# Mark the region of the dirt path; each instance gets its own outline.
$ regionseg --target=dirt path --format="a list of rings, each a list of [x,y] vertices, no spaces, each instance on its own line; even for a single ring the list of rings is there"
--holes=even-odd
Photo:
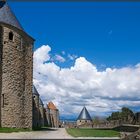
[[[65,129],[66,128],[60,128],[56,129],[47,130],[39,131],[25,132],[21,132],[5,133],[0,133],[0,139],[69,139],[73,138],[72,136],[68,135]]]

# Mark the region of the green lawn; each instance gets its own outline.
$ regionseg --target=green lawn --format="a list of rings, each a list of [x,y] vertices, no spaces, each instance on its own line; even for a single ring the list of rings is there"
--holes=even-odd
[[[41,127],[35,128],[31,129],[33,130],[26,128],[28,129],[20,128],[1,128],[0,126],[0,133],[5,133],[18,132],[23,132],[36,131],[40,131],[49,130],[47,131],[51,130],[50,127],[45,127],[39,128]]]
[[[0,128],[0,133],[7,133],[16,132],[20,132],[31,131],[29,129],[25,129],[17,128]]]
[[[77,128],[70,128],[66,129],[69,135],[70,134],[71,136],[78,137],[119,137],[119,132],[113,130],[101,129],[91,129]]]

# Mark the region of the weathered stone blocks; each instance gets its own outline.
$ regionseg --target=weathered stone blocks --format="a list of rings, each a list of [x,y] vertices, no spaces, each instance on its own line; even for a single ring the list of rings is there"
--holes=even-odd
[[[32,85],[33,57],[32,49],[33,45],[33,39],[28,36],[22,31],[20,31],[9,25],[1,24],[0,42],[2,42],[0,46],[1,48],[1,55],[2,59],[0,65],[0,75],[1,83],[0,87],[1,101],[1,126],[4,127],[28,128],[32,128]],[[11,41],[9,37],[9,32],[13,34],[13,37]]]

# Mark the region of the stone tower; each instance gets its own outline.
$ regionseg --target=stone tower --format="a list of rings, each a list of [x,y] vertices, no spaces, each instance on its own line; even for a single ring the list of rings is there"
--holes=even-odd
[[[44,105],[40,97],[39,99],[39,106],[40,118],[40,122],[41,126],[44,126],[44,120],[45,122],[44,117],[45,117],[44,114]]]
[[[13,13],[7,3],[1,0],[0,1],[0,102],[0,123],[1,127],[6,127],[27,128],[32,128],[32,73],[33,69],[32,65],[33,61],[33,55],[32,51],[34,40],[34,39],[27,34],[23,29]]]
[[[53,102],[49,102],[46,109],[46,115],[48,120],[48,124],[49,126],[58,128],[59,126],[59,111],[56,107]]]
[[[35,128],[40,127],[40,122],[39,115],[40,117],[39,112],[39,96],[40,96],[37,90],[33,84],[33,90],[32,88],[33,92],[33,127]]]
[[[77,119],[77,126],[81,126],[84,125],[82,126],[87,125],[91,125],[92,123],[92,119],[88,111],[85,106],[84,106]]]

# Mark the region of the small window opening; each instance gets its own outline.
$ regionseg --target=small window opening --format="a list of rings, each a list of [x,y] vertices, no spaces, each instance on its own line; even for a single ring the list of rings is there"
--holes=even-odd
[[[12,32],[10,32],[9,35],[9,40],[13,41],[13,36],[14,36]]]

